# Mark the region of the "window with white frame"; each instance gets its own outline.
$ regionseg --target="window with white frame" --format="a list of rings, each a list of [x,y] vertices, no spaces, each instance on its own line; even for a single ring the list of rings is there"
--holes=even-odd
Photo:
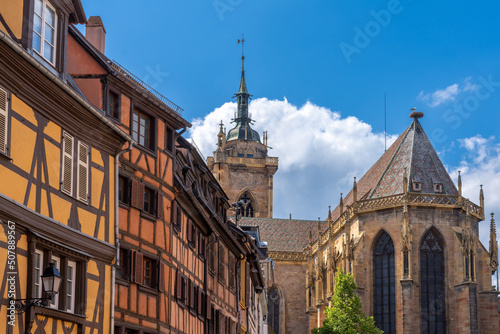
[[[79,200],[85,203],[89,203],[89,172],[90,150],[89,146],[76,139],[65,131],[63,134],[63,145],[61,177],[61,190],[68,195],[76,197]]]
[[[76,262],[72,261],[68,261],[67,265],[66,276],[66,307],[67,311],[72,312],[74,312],[75,300],[75,282],[76,266]]]
[[[42,283],[41,276],[43,273],[43,253],[40,249],[35,251],[34,260],[34,297],[37,298],[41,298],[43,289]]]
[[[47,0],[35,0],[33,22],[33,32],[32,47],[35,51],[52,64],[55,64],[56,36],[57,15],[55,9],[51,6]]]
[[[54,267],[58,269],[60,273],[60,267],[61,261],[59,257],[57,256],[52,256],[51,261],[53,264],[54,262]],[[57,295],[53,297],[52,298],[50,302],[50,307],[53,308],[57,309],[59,306],[59,298],[56,297],[58,297]]]

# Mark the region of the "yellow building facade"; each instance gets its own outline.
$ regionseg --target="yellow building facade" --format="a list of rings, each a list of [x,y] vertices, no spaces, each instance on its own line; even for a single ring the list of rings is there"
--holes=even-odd
[[[111,329],[112,295],[112,266],[115,256],[115,159],[124,144],[133,140],[107,120],[79,94],[66,72],[66,47],[68,23],[84,23],[86,19],[80,1],[2,1],[0,8],[0,174],[0,319],[0,332],[9,333],[44,332],[53,333],[109,333]],[[48,297],[42,285],[41,274],[52,262],[62,276],[59,291],[51,300],[42,300],[32,305],[32,300]]]

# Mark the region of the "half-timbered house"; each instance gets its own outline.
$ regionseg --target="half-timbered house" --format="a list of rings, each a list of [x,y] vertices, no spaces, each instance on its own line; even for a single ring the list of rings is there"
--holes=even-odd
[[[124,144],[133,139],[110,121],[81,95],[67,71],[67,52],[68,24],[85,23],[86,17],[79,0],[66,1],[54,0],[15,0],[1,3],[0,10],[0,274],[0,333],[107,333],[111,332],[112,292],[112,266],[115,255],[115,226],[116,220],[114,188],[116,183],[115,162]],[[51,262],[62,276],[58,292],[49,300],[42,284],[41,275]]]
[[[191,124],[181,117],[182,109],[160,94],[124,68],[104,55],[105,41],[105,29],[100,17],[89,17],[85,37],[75,28],[70,29],[68,44],[69,56],[68,71],[90,102],[103,111],[108,119],[133,137],[136,143],[130,152],[125,153],[120,159],[118,194],[119,202],[119,251],[116,272],[114,322],[115,333],[154,333],[170,331],[175,321],[171,307],[174,297],[173,286],[177,273],[173,260],[178,254],[174,252],[172,244],[176,228],[171,221],[175,198],[174,185],[175,138]],[[183,256],[178,261],[187,261]]]

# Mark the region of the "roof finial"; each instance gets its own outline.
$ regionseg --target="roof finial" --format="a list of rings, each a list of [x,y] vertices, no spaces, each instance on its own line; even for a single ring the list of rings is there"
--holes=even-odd
[[[423,112],[416,111],[416,107],[415,107],[411,109],[410,118],[416,119],[421,118],[425,115],[424,114]]]
[[[459,196],[462,196],[462,184],[461,175],[461,171],[458,171],[458,186]]]
[[[244,53],[244,43],[245,41],[244,36],[242,33],[242,38],[237,40],[239,45],[241,42],[242,48],[242,57],[241,55],[242,63],[242,70],[244,70],[244,58],[245,60]]]

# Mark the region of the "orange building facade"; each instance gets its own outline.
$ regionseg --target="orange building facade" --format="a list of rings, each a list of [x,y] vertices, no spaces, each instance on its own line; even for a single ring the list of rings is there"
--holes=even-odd
[[[2,1],[0,8],[0,135],[0,274],[0,333],[109,333],[111,329],[113,270],[115,251],[115,160],[124,143],[133,139],[105,118],[100,111],[86,101],[77,91],[67,72],[67,47],[68,24],[83,23],[86,19],[80,1],[20,1]],[[56,294],[50,299],[42,284],[41,276],[52,263],[62,277]]]

